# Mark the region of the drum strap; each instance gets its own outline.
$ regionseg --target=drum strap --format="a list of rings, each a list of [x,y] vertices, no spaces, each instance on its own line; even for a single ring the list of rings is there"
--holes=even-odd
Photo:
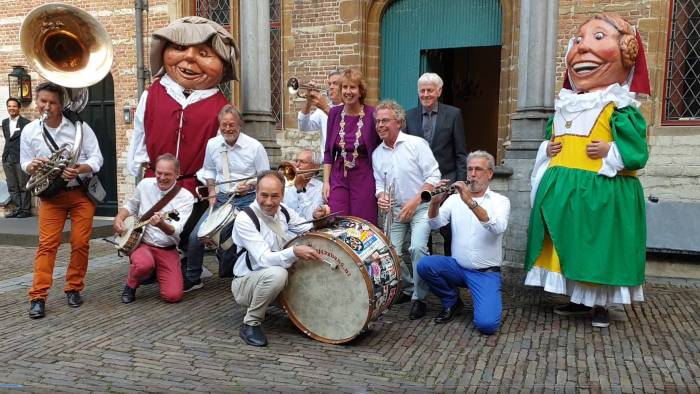
[[[258,217],[250,206],[245,207],[242,211],[248,215],[259,233],[261,228],[260,222]],[[249,270],[253,271],[249,256],[246,249],[241,247],[240,249],[236,245],[236,262],[243,253],[246,253],[246,264]],[[288,210],[284,206],[280,205],[280,208],[285,217],[286,222],[289,223],[290,217]]]
[[[181,189],[181,186],[176,185],[166,194],[150,209],[143,215],[139,218],[139,222],[145,221],[151,218],[153,214],[159,211],[169,202],[176,196]]]

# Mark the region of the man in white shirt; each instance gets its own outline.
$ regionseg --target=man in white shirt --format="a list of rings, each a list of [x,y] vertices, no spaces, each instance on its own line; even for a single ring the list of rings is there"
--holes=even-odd
[[[431,291],[441,299],[442,310],[435,319],[436,324],[448,323],[464,306],[459,296],[459,287],[468,288],[472,294],[474,313],[473,323],[481,333],[489,335],[495,333],[500,325],[502,308],[500,267],[502,262],[502,239],[507,227],[510,210],[509,198],[489,190],[489,185],[493,175],[494,159],[492,155],[483,151],[474,151],[467,156],[467,175],[468,185],[461,181],[453,183],[458,193],[450,196],[445,200],[446,193],[433,197],[428,214],[431,228],[437,229],[450,223],[452,231],[452,256],[426,256],[418,263],[418,273],[428,284]]]
[[[428,144],[424,139],[400,132],[405,125],[405,113],[399,104],[393,101],[382,101],[377,105],[375,115],[376,129],[379,136],[383,141],[374,151],[372,157],[374,175],[379,208],[385,212],[389,210],[395,219],[390,229],[383,229],[391,238],[392,244],[400,255],[405,236],[410,230],[411,240],[409,249],[413,269],[409,270],[402,258],[402,267],[403,297],[399,297],[399,303],[406,301],[410,298],[413,302],[409,316],[412,320],[422,318],[426,312],[425,299],[428,293],[428,288],[417,273],[416,268],[418,261],[428,254],[428,239],[430,232],[427,215],[428,203],[421,203],[421,191],[431,191],[434,185],[440,181],[440,174],[437,163]],[[394,196],[388,196],[388,192],[393,184]]]
[[[66,282],[64,289],[69,307],[80,307],[83,302],[80,292],[84,287],[84,280],[88,264],[89,242],[92,232],[95,203],[87,196],[85,188],[78,181],[78,176],[85,184],[92,175],[100,170],[103,160],[96,135],[87,123],[82,122],[82,146],[74,166],[65,168],[60,176],[67,182],[66,186],[51,196],[41,195],[38,210],[39,244],[35,255],[32,287],[29,291],[30,305],[30,318],[42,318],[45,314],[45,301],[52,283],[56,255],[65,223],[69,213],[71,222],[71,255],[65,276]],[[72,152],[77,130],[74,123],[61,114],[64,107],[64,88],[49,81],[36,86],[36,102],[39,113],[47,115],[43,123],[38,119],[27,125],[21,134],[20,149],[20,161],[22,169],[31,176],[37,173],[52,154],[53,148],[50,144],[49,135],[58,148],[66,143]]]
[[[255,199],[255,177],[259,174],[270,169],[267,153],[260,142],[242,132],[243,123],[241,115],[237,108],[227,103],[218,114],[219,124],[219,135],[211,139],[207,143],[203,167],[196,175],[208,186],[210,196],[217,196],[208,200],[210,208],[217,208],[228,201],[232,193],[237,193],[231,202],[235,208],[241,209],[251,204]],[[209,211],[205,211],[189,235],[186,250],[186,265],[184,291],[187,292],[204,287],[201,280],[204,251],[205,247],[198,238],[198,232],[199,228],[209,215]],[[233,252],[219,250],[216,256],[220,259],[235,259]],[[215,183],[239,179],[252,178],[247,181],[233,182],[219,185],[219,190],[217,194]],[[227,237],[231,230],[231,226],[221,231]]]
[[[126,304],[134,302],[136,290],[143,279],[150,277],[153,271],[157,271],[157,279],[160,289],[160,296],[165,302],[176,303],[182,299],[183,291],[183,283],[177,246],[182,228],[191,214],[194,198],[190,192],[175,184],[180,171],[178,161],[173,154],[165,154],[158,157],[155,166],[155,177],[145,178],[137,185],[135,193],[119,211],[114,220],[113,227],[116,233],[120,234],[127,230],[123,221],[129,216],[136,216],[138,221],[149,220],[144,229],[141,242],[129,256],[130,264],[127,282],[122,294],[122,302]],[[164,206],[148,218],[143,218],[159,201],[171,192],[175,194]],[[177,210],[178,220],[169,220],[167,213],[172,213]]]
[[[238,257],[234,267],[234,277],[231,288],[235,302],[248,308],[242,324],[239,335],[250,346],[267,346],[267,340],[261,328],[268,306],[286,286],[288,273],[287,269],[298,259],[322,261],[321,257],[312,247],[305,245],[284,248],[285,244],[294,236],[310,229],[312,225],[294,211],[286,209],[281,203],[283,198],[285,181],[278,171],[268,171],[258,177],[256,201],[237,215],[232,233],[233,240],[237,248]]]
[[[320,130],[320,163],[322,163],[325,150],[327,131],[327,125],[328,113],[332,107],[342,104],[342,97],[340,87],[340,80],[342,71],[338,69],[334,69],[327,75],[328,92],[327,90],[328,97],[331,101],[330,105],[320,91],[312,90],[307,92],[305,104],[303,108],[298,114],[298,123],[299,131],[304,132],[315,132]],[[316,107],[315,111],[311,112],[312,107]]]
[[[284,204],[294,210],[306,219],[310,220],[314,218],[314,213],[323,206],[322,191],[323,183],[314,177],[316,174],[310,170],[318,170],[320,163],[314,158],[318,156],[310,149],[304,149],[298,153],[294,164],[298,171],[311,171],[307,173],[297,175],[293,183],[285,187]],[[324,207],[323,214],[326,211]]]

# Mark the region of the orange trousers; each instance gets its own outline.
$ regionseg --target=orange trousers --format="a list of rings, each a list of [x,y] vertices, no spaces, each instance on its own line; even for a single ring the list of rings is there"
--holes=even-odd
[[[71,234],[70,238],[71,248],[70,260],[66,273],[66,284],[63,292],[74,291],[82,291],[84,287],[84,278],[87,270],[89,251],[89,242],[92,231],[93,222],[96,206],[86,195],[82,189],[65,190],[50,198],[42,198],[38,208],[39,244],[36,253],[34,263],[33,282],[29,294],[30,300],[46,299],[52,283],[56,255],[61,241],[61,237],[66,220],[69,213],[71,218]]]

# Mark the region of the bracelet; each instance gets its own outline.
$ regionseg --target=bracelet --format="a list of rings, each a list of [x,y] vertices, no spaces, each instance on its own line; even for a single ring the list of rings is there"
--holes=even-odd
[[[473,202],[473,204],[467,204],[467,205],[471,211],[472,210],[473,210],[479,206],[478,202],[476,200],[472,200]]]

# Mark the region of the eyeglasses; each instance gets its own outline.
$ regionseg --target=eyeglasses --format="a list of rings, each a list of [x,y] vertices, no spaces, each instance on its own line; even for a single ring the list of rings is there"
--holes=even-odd
[[[375,120],[376,124],[382,124],[389,123],[393,121],[395,121],[395,119],[391,118],[380,118],[382,119],[377,119]]]

